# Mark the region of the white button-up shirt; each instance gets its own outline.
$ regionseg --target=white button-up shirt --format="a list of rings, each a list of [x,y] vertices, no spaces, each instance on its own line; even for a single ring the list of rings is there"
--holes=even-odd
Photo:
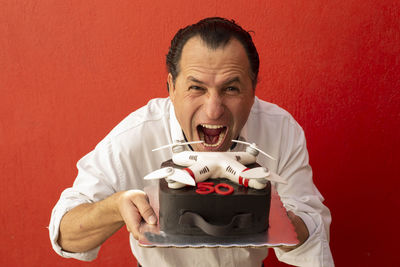
[[[85,156],[77,163],[78,175],[72,187],[65,190],[53,210],[49,227],[50,237],[53,248],[59,255],[89,261],[96,258],[100,247],[83,253],[71,253],[64,251],[57,243],[60,221],[65,213],[80,204],[100,201],[119,191],[133,189],[140,189],[157,182],[142,180],[145,175],[159,168],[162,162],[173,157],[170,149],[153,152],[151,150],[160,146],[184,139],[182,130],[176,118],[173,106],[169,98],[152,100],[145,106],[132,113],[120,123],[98,144],[94,150]],[[240,139],[253,143],[277,160],[273,160],[259,155],[257,162],[275,172],[287,180],[288,185],[274,184],[286,209],[292,211],[303,219],[310,233],[308,240],[301,246],[289,252],[275,248],[276,255],[280,261],[299,266],[334,266],[329,246],[329,229],[331,218],[328,208],[322,204],[323,198],[313,183],[311,168],[308,161],[308,154],[303,130],[289,113],[273,104],[260,100],[256,97],[248,119],[241,132]],[[139,246],[137,241],[131,236],[130,241],[133,254],[143,266],[259,266],[268,253],[268,248],[147,248]],[[244,151],[246,146],[238,143],[233,151]]]

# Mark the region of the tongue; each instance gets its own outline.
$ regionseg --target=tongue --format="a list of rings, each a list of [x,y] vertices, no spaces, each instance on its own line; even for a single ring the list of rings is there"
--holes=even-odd
[[[208,128],[202,127],[203,133],[206,135],[214,136],[218,136],[222,131],[223,128],[214,129],[210,129]]]
[[[222,128],[216,129],[211,129],[203,127],[202,128],[204,134],[205,142],[208,144],[213,144],[217,143],[219,138],[219,134],[222,132]]]
[[[214,136],[206,135],[203,137],[205,138],[205,142],[208,144],[213,144],[217,143],[219,135],[218,137],[218,135]]]

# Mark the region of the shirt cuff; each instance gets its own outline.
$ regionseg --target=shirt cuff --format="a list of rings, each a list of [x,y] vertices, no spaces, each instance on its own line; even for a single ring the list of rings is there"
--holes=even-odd
[[[318,225],[312,220],[312,224],[316,225],[315,227],[311,226],[309,229],[315,228],[313,230],[309,230],[310,234],[307,240],[300,246],[292,250],[287,252],[283,250],[278,247],[274,248],[275,253],[279,261],[285,262],[285,263],[297,266],[308,266],[312,267],[316,266],[333,267],[334,265],[333,259],[330,251],[329,244],[322,232],[323,228],[322,222]],[[302,218],[307,226],[308,216],[310,219],[310,216],[301,212],[294,213]],[[304,220],[301,216],[306,215]]]
[[[60,224],[62,218],[68,211],[77,206],[81,204],[91,202],[86,199],[79,199],[75,198],[71,195],[63,199],[62,200],[62,196],[59,201],[54,208],[52,212],[50,223],[48,228],[49,230],[49,235],[52,246],[55,252],[61,256],[65,258],[72,258],[83,261],[90,261],[94,260],[97,256],[100,249],[100,246],[91,250],[84,252],[76,253],[64,251],[58,243],[59,232]],[[65,191],[62,193],[65,195]]]
[[[294,214],[302,219],[302,220],[305,224],[308,230],[310,236],[314,233],[317,227],[317,226],[311,217],[307,214],[303,212],[296,212],[295,210]]]

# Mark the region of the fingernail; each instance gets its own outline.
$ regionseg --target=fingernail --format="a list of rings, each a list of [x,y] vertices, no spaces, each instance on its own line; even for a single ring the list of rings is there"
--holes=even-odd
[[[153,215],[148,218],[148,222],[151,224],[155,224],[157,221],[155,216]]]

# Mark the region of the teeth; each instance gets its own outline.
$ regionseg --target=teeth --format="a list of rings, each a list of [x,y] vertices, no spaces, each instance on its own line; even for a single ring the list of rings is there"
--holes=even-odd
[[[212,129],[217,129],[222,128],[225,126],[219,125],[213,125],[205,124],[201,124],[202,127]]]
[[[224,138],[225,134],[223,133],[222,132],[219,136],[219,138],[217,142],[218,143],[212,144],[208,144],[204,142],[204,144],[203,142],[204,146],[209,147],[218,147],[222,142]]]
[[[208,144],[205,142],[204,133],[200,131],[199,130],[199,134],[200,140],[204,141],[203,145],[207,147],[218,147],[222,142],[225,136],[225,131],[222,131],[219,135],[218,141],[214,144]],[[206,128],[210,128],[211,127],[206,127],[204,124],[200,125]],[[215,129],[220,128],[222,127],[215,127]],[[210,125],[206,125],[208,126]],[[213,124],[212,126],[214,126]]]

